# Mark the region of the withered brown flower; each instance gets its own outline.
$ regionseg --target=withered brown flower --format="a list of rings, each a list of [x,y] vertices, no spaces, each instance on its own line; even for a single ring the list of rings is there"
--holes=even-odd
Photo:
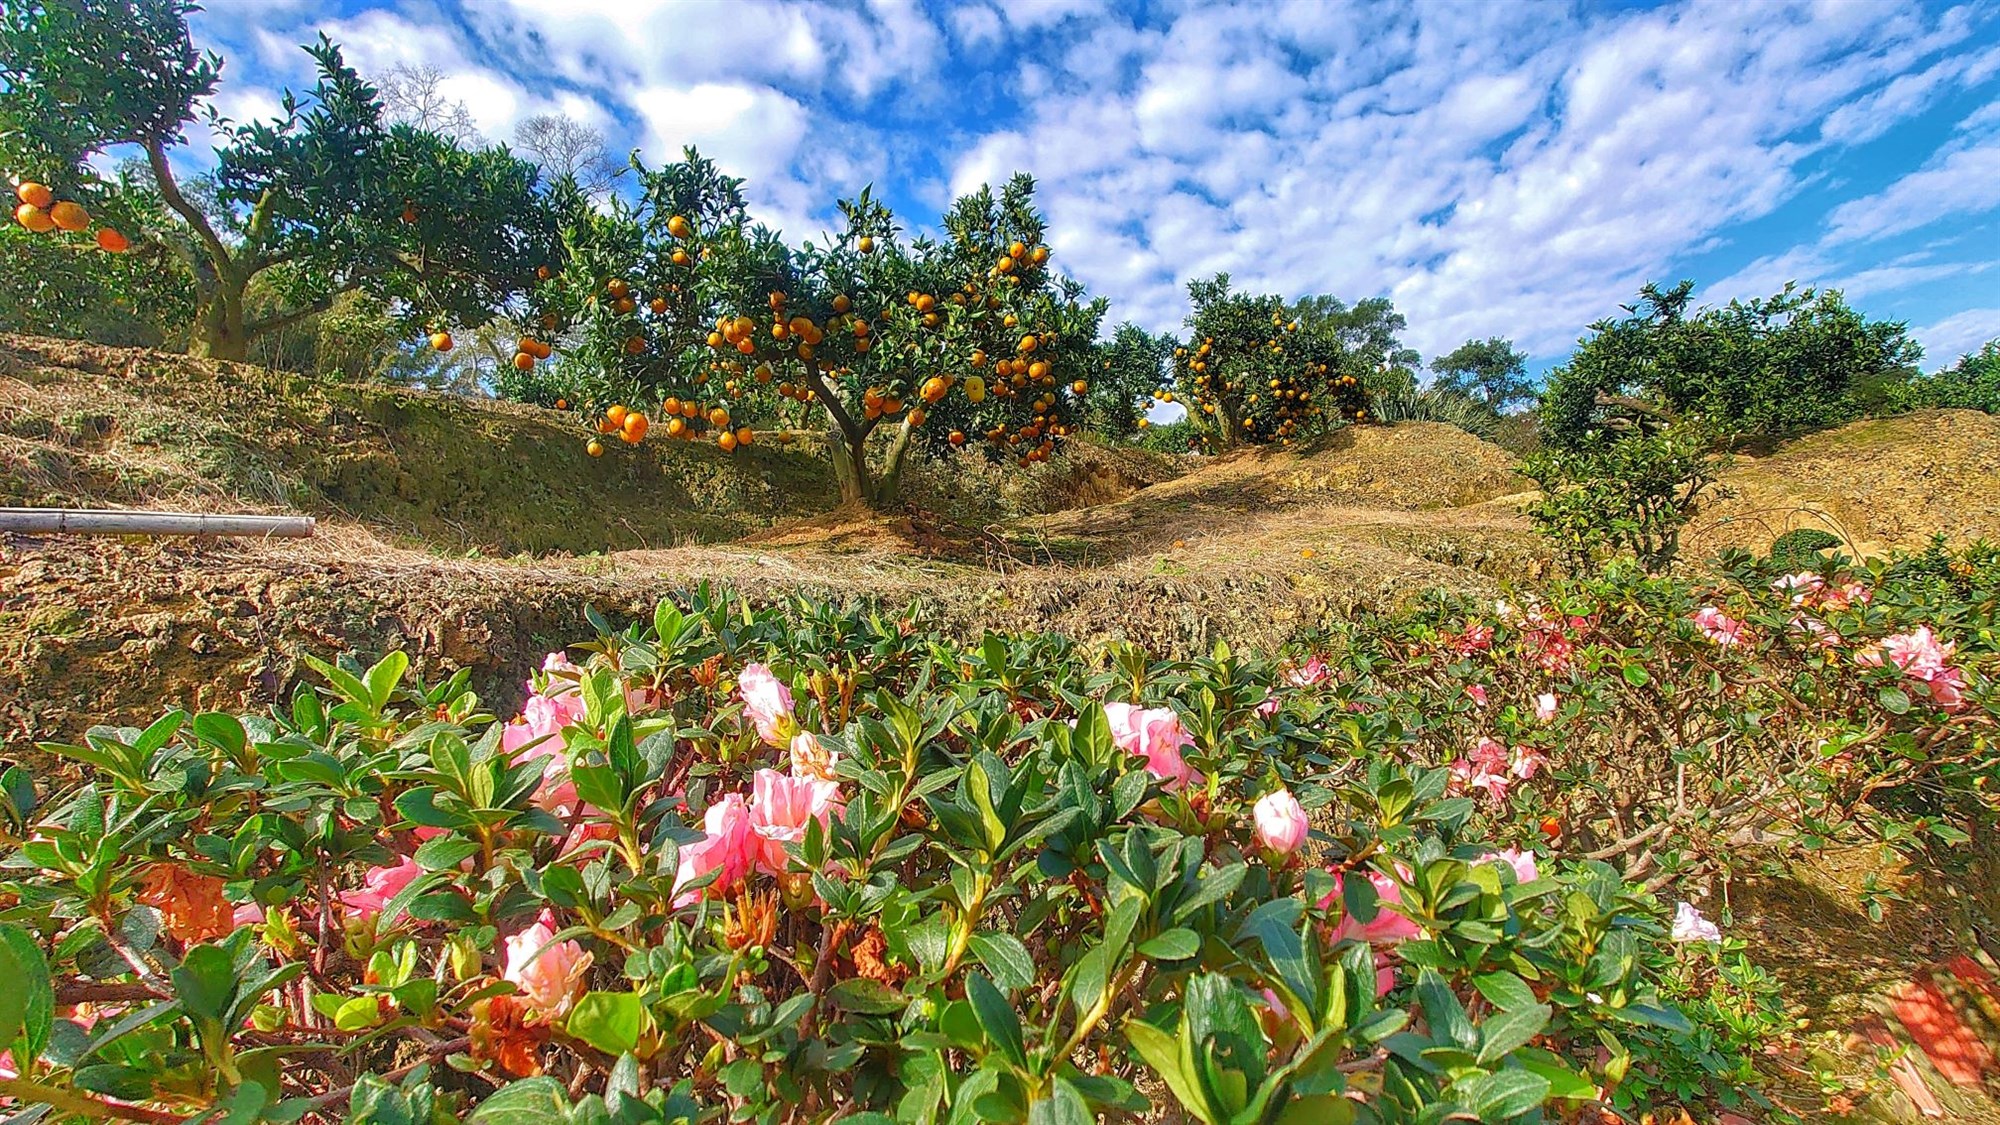
[[[519,998],[509,995],[489,997],[475,1004],[469,1033],[471,1053],[474,1058],[496,1062],[506,1072],[516,1077],[525,1078],[541,1075],[539,1049],[549,1036],[548,1025],[530,1023],[531,1011]]]
[[[151,866],[141,882],[137,900],[160,911],[165,932],[185,943],[196,943],[226,936],[235,928],[231,909],[223,896],[224,880],[192,872],[179,864],[163,863]]]

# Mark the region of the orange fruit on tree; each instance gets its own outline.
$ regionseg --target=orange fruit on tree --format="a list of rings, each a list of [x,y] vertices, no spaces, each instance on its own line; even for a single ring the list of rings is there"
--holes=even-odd
[[[674,265],[684,267],[688,266],[693,260],[689,254],[683,249],[676,248],[671,255],[671,260]]]
[[[606,291],[612,298],[625,298],[629,292],[629,285],[623,278],[612,278],[606,284]]]
[[[967,440],[965,435],[962,431],[954,430],[948,436],[949,443],[954,446],[963,446]]]
[[[677,397],[669,397],[662,403],[662,410],[665,415],[672,416],[676,415],[680,412],[681,402]]]
[[[1016,240],[1009,244],[1007,251],[1008,256],[1017,259],[1022,258],[1027,252],[1026,246],[1020,241]]]
[[[1071,386],[1072,392],[1076,395],[1081,396],[1087,393],[1088,389],[1088,385],[1087,381],[1079,379],[1074,382]]]
[[[604,447],[600,441],[593,439],[586,444],[586,451],[588,455],[594,458],[603,456],[604,451]]]
[[[416,223],[418,217],[415,208],[407,203],[400,216],[401,221],[406,224],[412,224]]]
[[[796,353],[801,360],[811,360],[814,355],[814,348],[810,343],[802,342],[797,346]]]
[[[725,337],[719,332],[710,332],[706,338],[706,343],[710,348],[719,350],[725,344]]]
[[[24,181],[17,188],[17,196],[22,202],[39,209],[46,210],[54,204],[54,196],[52,190],[46,185],[33,181]]]
[[[643,337],[635,335],[626,339],[624,346],[626,353],[632,355],[640,355],[645,351],[646,343]]]
[[[746,337],[738,341],[736,347],[739,353],[746,355],[754,355],[757,349],[757,347],[753,339]]]
[[[666,423],[666,430],[670,437],[681,437],[687,430],[686,424],[680,417],[673,417]]]
[[[836,313],[843,314],[847,313],[852,306],[851,300],[845,293],[836,295],[832,302],[832,306]]]
[[[649,309],[655,314],[664,314],[667,310],[667,303],[664,297],[656,297],[649,302]]]
[[[734,432],[725,430],[717,436],[717,444],[725,451],[732,451],[738,446],[738,440]]]
[[[621,426],[630,411],[623,404],[614,404],[605,411],[605,419],[615,426]]]
[[[101,250],[111,253],[123,253],[130,249],[129,240],[121,233],[114,229],[106,227],[96,232],[95,239],[97,244]]]
[[[535,357],[525,352],[519,352],[513,357],[512,364],[518,370],[524,372],[531,371],[535,363]]]
[[[537,267],[536,274],[538,280],[547,280],[551,275],[550,268],[544,265]]]
[[[734,435],[739,446],[748,446],[753,443],[754,433],[750,427],[744,426],[735,430]]]
[[[627,443],[637,443],[645,437],[650,425],[647,415],[641,412],[631,412],[625,418],[621,426],[621,436]]]
[[[710,410],[707,417],[710,423],[718,427],[723,427],[728,425],[730,421],[730,415],[727,409],[718,406]]]
[[[1023,353],[1031,353],[1036,350],[1039,345],[1039,341],[1037,337],[1031,334],[1022,337],[1018,346],[1018,350]]]
[[[858,241],[857,248],[861,254],[871,254],[874,248],[874,240],[869,236],[864,235]]]
[[[46,233],[56,228],[54,222],[44,210],[28,203],[22,203],[15,210],[16,221],[23,227],[34,233]]]
[[[1013,270],[1015,266],[1015,261],[1012,257],[1002,256],[996,265],[998,272],[1002,274],[1010,274]]]
[[[685,216],[675,215],[669,218],[667,225],[668,231],[673,237],[683,239],[689,237],[692,232],[691,226]]]
[[[429,341],[434,350],[442,353],[451,351],[453,346],[453,339],[447,332],[441,331],[431,334]]]
[[[1049,256],[1049,249],[1045,246],[1036,246],[1030,255],[1031,261],[1037,264],[1041,264],[1046,262]]]
[[[934,376],[925,381],[921,390],[921,396],[925,402],[934,404],[942,400],[948,392],[949,386],[942,377]]]
[[[907,420],[910,427],[918,427],[922,425],[928,416],[923,409],[919,408],[912,411],[909,415]]]

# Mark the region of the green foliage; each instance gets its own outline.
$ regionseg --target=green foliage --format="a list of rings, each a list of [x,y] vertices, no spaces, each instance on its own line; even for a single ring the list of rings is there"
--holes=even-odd
[[[9,265],[0,275],[0,331],[78,339],[114,346],[183,347],[196,307],[195,287],[185,261],[159,242],[144,243],[123,254],[102,253],[90,239],[35,234],[10,221],[0,226],[0,253]],[[148,176],[130,166],[121,168],[116,179],[105,182],[90,202],[96,219],[120,230],[135,230],[169,221]]]
[[[470,150],[439,134],[385,123],[377,97],[324,38],[311,48],[319,81],[303,99],[287,92],[276,120],[241,124],[215,123],[223,137],[211,190],[184,191],[167,160],[201,101],[217,86],[222,60],[195,52],[185,21],[192,6],[179,0],[63,0],[9,6],[0,29],[0,162],[17,175],[41,177],[63,197],[85,202],[143,249],[155,242],[181,258],[196,291],[189,346],[199,354],[242,360],[252,339],[324,310],[342,293],[362,292],[395,311],[404,331],[454,321],[480,323],[522,290],[556,249],[553,215],[536,188],[534,168],[498,147]],[[158,204],[118,207],[119,191],[96,174],[89,159],[121,143],[139,146],[151,173]],[[255,318],[246,310],[246,292],[253,279],[282,299],[276,312]]]
[[[1964,355],[1951,367],[1926,375],[1920,375],[1895,388],[1891,398],[1892,406],[1902,410],[1939,409],[1968,409],[2000,414],[2000,338],[1985,343],[1977,353]]]
[[[1170,337],[1152,335],[1133,323],[1120,323],[1110,340],[1096,345],[1099,368],[1092,372],[1084,405],[1083,424],[1091,431],[1108,439],[1123,439],[1135,433],[1146,412],[1149,396],[1162,386],[1174,344]]]
[[[86,771],[83,784],[50,778],[1,865],[10,980],[129,988],[132,1013],[94,1032],[28,1004],[0,1007],[22,1077],[0,1081],[0,1096],[54,1096],[89,1111],[112,1097],[161,1112],[294,1120],[333,1097],[358,1121],[1086,1120],[1159,1115],[1156,1094],[1202,1122],[1402,1121],[1453,1116],[1522,1123],[1585,1107],[1601,1088],[1643,1110],[1659,1056],[1698,1029],[1662,992],[1686,954],[1667,944],[1661,904],[1600,861],[1495,857],[1534,829],[1469,797],[1402,696],[1376,696],[1365,663],[1353,685],[1303,679],[1220,646],[1206,659],[1158,663],[1130,646],[1094,658],[1060,635],[988,636],[970,647],[946,642],[914,615],[804,603],[755,611],[725,592],[699,589],[622,630],[593,615],[596,638],[536,673],[527,714],[503,725],[484,713],[463,672],[440,684],[414,680],[406,660],[314,662],[320,679],[265,715],[170,712],[145,730],[94,728],[81,744],[45,747]],[[1749,1023],[1715,1039],[1709,1070],[1671,1098],[1736,1097],[1762,1044]],[[1282,787],[1313,811],[1314,859],[1261,842],[1252,804]],[[1524,780],[1514,800],[1549,800],[1564,791]],[[291,983],[311,966],[312,1002],[301,1008]],[[235,927],[234,905],[256,904],[262,921]],[[44,1040],[13,1029],[40,1017],[54,1027]]]
[[[1823,564],[1822,552],[1839,547],[1842,541],[1831,533],[1819,528],[1799,528],[1779,536],[1772,544],[1767,556],[1774,567],[1785,570],[1793,570],[1813,568]]]
[[[1552,372],[1540,409],[1544,441],[1566,449],[1580,448],[1630,409],[1663,411],[1667,416],[1700,415],[1725,434],[1767,438],[1847,421],[1892,402],[1897,387],[1912,375],[1921,352],[1900,322],[1870,321],[1847,306],[1838,292],[1788,287],[1772,298],[1734,301],[1720,308],[1691,309],[1692,281],[1666,290],[1648,283],[1626,318],[1595,323],[1568,363]]]
[[[1494,414],[1507,413],[1517,406],[1532,402],[1536,396],[1535,384],[1526,375],[1526,356],[1516,350],[1511,341],[1497,336],[1482,340],[1469,340],[1452,351],[1431,361],[1430,367],[1435,376],[1433,391],[1459,396],[1485,406]]]
[[[1699,423],[1681,423],[1659,431],[1599,437],[1577,448],[1545,448],[1524,461],[1521,472],[1537,483],[1542,495],[1527,507],[1536,530],[1577,569],[1593,569],[1619,556],[1631,556],[1648,572],[1662,571],[1676,559],[1681,530],[1695,517],[1708,494],[1716,487],[1717,461],[1713,453],[1714,433]]]
[[[1380,308],[1369,304],[1369,315],[1359,318],[1333,298],[1311,298],[1291,307],[1279,296],[1233,293],[1227,273],[1189,282],[1189,341],[1172,353],[1175,384],[1193,422],[1205,428],[1214,427],[1221,448],[1245,443],[1287,443],[1321,432],[1334,421],[1367,417],[1368,396],[1362,354],[1351,349],[1342,331],[1364,336],[1381,328]]]
[[[1500,417],[1485,403],[1454,389],[1431,387],[1397,390],[1376,396],[1373,400],[1373,416],[1380,422],[1428,421],[1452,425],[1485,440],[1493,440],[1500,429]]]

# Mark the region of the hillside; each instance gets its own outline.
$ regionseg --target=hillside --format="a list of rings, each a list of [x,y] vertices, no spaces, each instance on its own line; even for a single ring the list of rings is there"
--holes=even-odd
[[[575,630],[587,605],[619,618],[645,612],[662,593],[698,581],[725,581],[759,601],[796,594],[922,602],[951,631],[1044,626],[1086,640],[1133,639],[1172,653],[1205,649],[1216,640],[1275,647],[1331,615],[1390,607],[1439,589],[1490,597],[1509,579],[1540,573],[1544,557],[1519,511],[1522,483],[1505,452],[1442,424],[1350,428],[1306,451],[1248,450],[1196,464],[1082,443],[1033,474],[999,473],[970,458],[929,467],[913,482],[908,516],[835,514],[823,464],[814,454],[761,447],[732,459],[708,447],[652,442],[589,460],[573,418],[534,408],[368,386],[328,384],[246,367],[21,337],[0,337],[0,503],[308,511],[323,518],[321,535],[305,542],[76,539],[0,540],[0,740],[13,752],[31,736],[75,735],[90,720],[138,721],[168,699],[216,707],[267,701],[293,678],[298,653],[409,647],[424,668],[472,667],[481,690],[510,705],[523,669]],[[1735,464],[1726,477],[1739,493],[1690,537],[1695,551],[1731,544],[1757,548],[1801,521],[1830,520],[1868,549],[1919,545],[1934,526],[1961,538],[2000,534],[2000,421],[1962,411],[1856,424]]]
[[[171,507],[199,510],[291,510],[368,525],[385,537],[448,552],[593,551],[732,539],[777,520],[823,511],[835,498],[829,470],[817,456],[761,445],[733,456],[708,445],[655,441],[590,458],[577,420],[550,410],[370,384],[346,384],[153,352],[0,334],[0,505]]]

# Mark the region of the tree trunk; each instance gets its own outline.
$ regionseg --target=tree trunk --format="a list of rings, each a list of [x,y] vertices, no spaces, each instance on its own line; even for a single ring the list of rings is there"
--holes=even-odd
[[[218,279],[214,290],[197,314],[197,322],[190,338],[189,351],[192,356],[240,362],[247,359],[248,336],[244,310],[244,284],[240,281],[226,275]]]
[[[876,507],[885,508],[896,503],[899,498],[901,473],[906,462],[914,427],[909,424],[906,416],[904,421],[897,429],[886,455],[881,473],[877,477],[874,487],[874,499]]]
[[[872,492],[869,487],[864,439],[851,442],[842,429],[836,426],[827,432],[827,444],[831,454],[842,507],[855,506],[872,507]]]

